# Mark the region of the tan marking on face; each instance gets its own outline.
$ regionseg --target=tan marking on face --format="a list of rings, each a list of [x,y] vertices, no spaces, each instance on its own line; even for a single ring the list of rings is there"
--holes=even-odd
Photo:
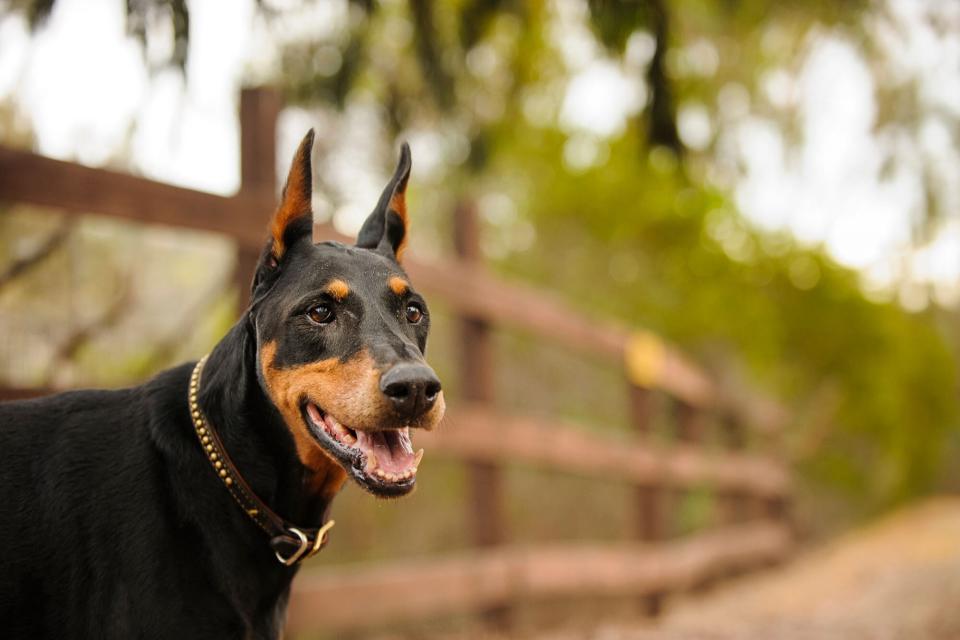
[[[427,431],[431,431],[439,425],[445,413],[445,400],[442,390],[438,395],[433,406],[430,411],[425,414],[418,422],[417,426]]]
[[[397,296],[403,296],[409,289],[409,282],[402,277],[394,275],[388,279],[388,286]]]
[[[285,368],[275,368],[276,342],[269,342],[260,349],[260,357],[268,395],[283,417],[294,440],[299,459],[312,473],[311,486],[317,493],[336,492],[346,477],[346,473],[337,461],[320,445],[309,431],[301,411],[304,400],[309,400],[351,429],[368,430],[406,426],[395,422],[390,416],[392,410],[379,388],[380,375],[370,354],[364,350],[344,363],[336,357]],[[408,426],[431,430],[439,423],[445,411],[445,402],[441,391],[432,409]]]
[[[344,364],[335,357],[291,368],[275,368],[276,342],[269,342],[261,348],[260,354],[264,377],[270,398],[281,414],[293,438],[299,459],[312,475],[309,484],[315,494],[335,493],[346,479],[346,472],[340,465],[311,435],[301,412],[302,401],[308,399],[343,422],[356,405],[367,407],[370,383],[378,393],[376,372],[371,368],[369,359],[358,357]]]
[[[338,301],[342,301],[350,292],[350,287],[346,282],[340,279],[333,279],[326,287],[326,292]]]

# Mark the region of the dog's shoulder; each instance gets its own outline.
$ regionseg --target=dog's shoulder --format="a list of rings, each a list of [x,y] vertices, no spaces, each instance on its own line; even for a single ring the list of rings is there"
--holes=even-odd
[[[40,398],[0,404],[0,438],[4,445],[0,454],[0,474],[13,482],[48,481],[64,476],[74,476],[93,481],[91,476],[131,472],[121,462],[145,458],[153,444],[152,431],[164,431],[152,425],[168,425],[188,419],[186,393],[190,365],[183,365],[163,372],[142,385],[114,390],[77,390]]]

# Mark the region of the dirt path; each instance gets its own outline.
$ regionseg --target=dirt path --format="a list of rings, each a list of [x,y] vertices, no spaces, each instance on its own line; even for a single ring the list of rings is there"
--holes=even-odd
[[[960,498],[939,498],[908,509],[797,557],[792,563],[756,577],[748,578],[709,595],[675,605],[661,623],[653,627],[613,624],[563,635],[552,634],[552,638],[592,638],[598,640],[857,640],[960,640]]]

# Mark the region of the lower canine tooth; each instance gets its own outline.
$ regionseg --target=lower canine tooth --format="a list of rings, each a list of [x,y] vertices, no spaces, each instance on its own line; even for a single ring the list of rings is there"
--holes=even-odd
[[[418,467],[423,457],[424,453],[424,449],[421,448],[417,453],[416,453],[414,462],[413,467],[416,468]]]
[[[366,473],[371,473],[377,469],[378,463],[375,453],[371,452],[368,457],[365,469]]]

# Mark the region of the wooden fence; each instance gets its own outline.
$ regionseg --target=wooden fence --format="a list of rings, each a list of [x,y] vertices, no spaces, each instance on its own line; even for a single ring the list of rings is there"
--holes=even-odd
[[[464,204],[455,213],[457,259],[435,264],[410,259],[406,265],[418,288],[445,303],[458,317],[462,403],[452,405],[443,431],[418,437],[418,445],[468,464],[467,516],[475,550],[461,554],[394,565],[312,572],[299,577],[291,602],[289,626],[294,633],[316,628],[333,629],[475,611],[502,625],[509,620],[509,607],[520,600],[562,596],[611,594],[637,596],[651,614],[658,612],[664,596],[783,558],[792,547],[787,512],[790,493],[790,473],[773,449],[785,415],[777,405],[754,396],[725,392],[708,375],[655,335],[587,317],[541,291],[495,279],[480,264],[476,211]],[[224,197],[0,147],[0,201],[53,207],[74,214],[98,213],[136,221],[223,233],[237,242],[237,281],[244,293],[264,237],[265,219],[276,203],[276,123],[281,104],[275,92],[256,88],[241,93],[241,188],[235,196]],[[501,413],[495,409],[492,329],[496,326],[510,327],[622,365],[635,432],[631,441],[608,439],[569,424]],[[619,480],[633,486],[634,543],[518,547],[508,544],[502,467],[516,463],[565,473]],[[706,487],[714,494],[717,514],[708,530],[676,539],[668,523],[679,495]],[[672,446],[652,446],[649,436],[654,408],[666,401],[671,409]],[[724,452],[702,446],[708,428],[720,429]],[[0,400],[38,394],[37,390],[3,389]],[[347,240],[325,225],[317,225],[317,236]],[[763,445],[746,449],[751,440]]]

